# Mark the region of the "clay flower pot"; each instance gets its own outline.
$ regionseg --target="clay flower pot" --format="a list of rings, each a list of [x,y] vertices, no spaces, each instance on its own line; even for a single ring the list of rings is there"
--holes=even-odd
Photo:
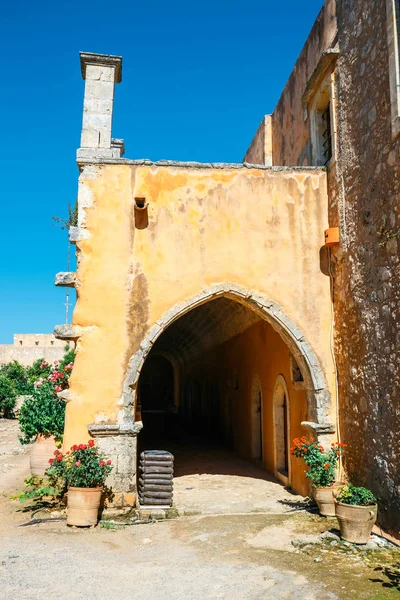
[[[358,544],[367,544],[373,527],[377,519],[377,505],[363,506],[346,504],[335,500],[336,516],[339,522],[341,537],[346,541]]]
[[[335,482],[333,485],[325,487],[313,487],[313,496],[318,506],[320,514],[323,516],[336,516],[335,508],[335,504],[334,493],[341,484],[339,482]]]
[[[67,525],[81,526],[81,527],[97,525],[98,520],[98,516],[102,491],[102,487],[90,488],[69,487],[68,490],[67,517]]]
[[[34,443],[30,452],[30,467],[31,475],[35,475],[40,477],[44,476],[46,470],[49,466],[49,459],[54,457],[54,453],[57,448],[54,436],[45,437],[41,435],[38,435]]]

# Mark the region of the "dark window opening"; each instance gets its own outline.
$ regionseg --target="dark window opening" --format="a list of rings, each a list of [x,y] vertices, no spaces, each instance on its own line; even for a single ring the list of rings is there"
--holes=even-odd
[[[322,140],[323,156],[324,164],[326,167],[332,156],[332,145],[331,122],[331,118],[330,101],[321,116],[322,122]]]

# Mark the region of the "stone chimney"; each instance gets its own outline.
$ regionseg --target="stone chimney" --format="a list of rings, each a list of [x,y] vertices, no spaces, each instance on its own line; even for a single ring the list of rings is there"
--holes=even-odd
[[[122,57],[116,56],[81,52],[80,57],[82,76],[85,82],[83,118],[80,147],[77,152],[77,160],[78,164],[98,159],[121,158],[124,148],[122,140],[115,140],[111,138],[114,95],[114,85],[122,81]]]

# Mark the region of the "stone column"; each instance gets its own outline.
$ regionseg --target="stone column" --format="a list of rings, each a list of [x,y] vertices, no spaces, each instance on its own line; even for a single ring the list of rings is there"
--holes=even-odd
[[[123,150],[123,141],[119,139],[116,145],[112,139],[112,124],[114,93],[114,85],[122,81],[122,57],[82,52],[80,56],[82,76],[85,82],[83,118],[80,147],[77,152],[77,162],[93,159],[121,158]]]
[[[142,423],[125,424],[121,425],[104,423],[105,424],[92,424],[88,425],[88,430],[91,436],[95,438],[97,446],[112,460],[113,470],[106,483],[112,490],[113,495],[112,502],[113,506],[118,507],[135,505],[137,492],[136,478],[137,462],[137,436],[142,428]]]

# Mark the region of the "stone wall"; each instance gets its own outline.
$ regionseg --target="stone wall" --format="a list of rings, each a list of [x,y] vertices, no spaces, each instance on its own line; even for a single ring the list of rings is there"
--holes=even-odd
[[[52,347],[52,346],[65,348],[66,342],[58,339],[52,333],[44,334],[23,334],[17,333],[13,335],[13,345],[20,347],[32,347],[36,346],[43,347]]]
[[[73,343],[55,338],[54,334],[14,334],[13,339],[13,344],[0,344],[0,364],[5,364],[15,360],[25,366],[31,366],[35,360],[42,358],[48,362],[52,362],[62,359],[65,353],[65,346],[73,347]]]
[[[327,0],[321,10],[306,42],[297,60],[294,68],[274,111],[272,119],[272,126],[273,165],[312,165],[309,122],[302,99],[308,82],[313,75],[324,52],[335,45],[337,35],[336,12],[336,0]]]
[[[308,165],[313,158],[309,116],[304,98],[305,93],[313,94],[318,88],[318,69],[323,75],[324,56],[334,44],[339,52],[336,64],[329,63],[333,73],[333,100],[335,128],[335,154],[328,167],[329,226],[340,226],[340,245],[331,252],[334,287],[335,329],[335,349],[338,371],[340,417],[342,440],[348,444],[345,465],[348,475],[354,483],[370,487],[379,498],[379,520],[384,527],[399,535],[400,511],[400,466],[399,453],[400,421],[399,403],[400,327],[399,302],[400,298],[399,223],[400,178],[399,163],[400,138],[393,127],[389,70],[391,49],[387,34],[388,20],[386,0],[343,0],[336,2],[327,0],[313,28],[273,114],[273,165]]]
[[[339,372],[342,435],[348,446],[346,464],[349,475],[355,483],[368,485],[380,499],[380,522],[394,533],[400,535],[400,458],[399,454],[400,422],[399,400],[400,390],[400,304],[399,219],[400,182],[399,160],[400,138],[392,139],[386,9],[386,0],[355,1],[343,0],[338,5],[338,20],[340,55],[337,70],[339,114],[338,118],[339,154],[337,164],[337,179],[342,241],[340,250],[335,255],[336,352]]]
[[[15,360],[25,366],[30,366],[38,359],[44,358],[43,359],[50,363],[62,359],[65,353],[64,346],[65,348],[65,342],[63,345],[56,347],[22,346],[21,347],[10,344],[0,344],[0,364],[5,364]]]

